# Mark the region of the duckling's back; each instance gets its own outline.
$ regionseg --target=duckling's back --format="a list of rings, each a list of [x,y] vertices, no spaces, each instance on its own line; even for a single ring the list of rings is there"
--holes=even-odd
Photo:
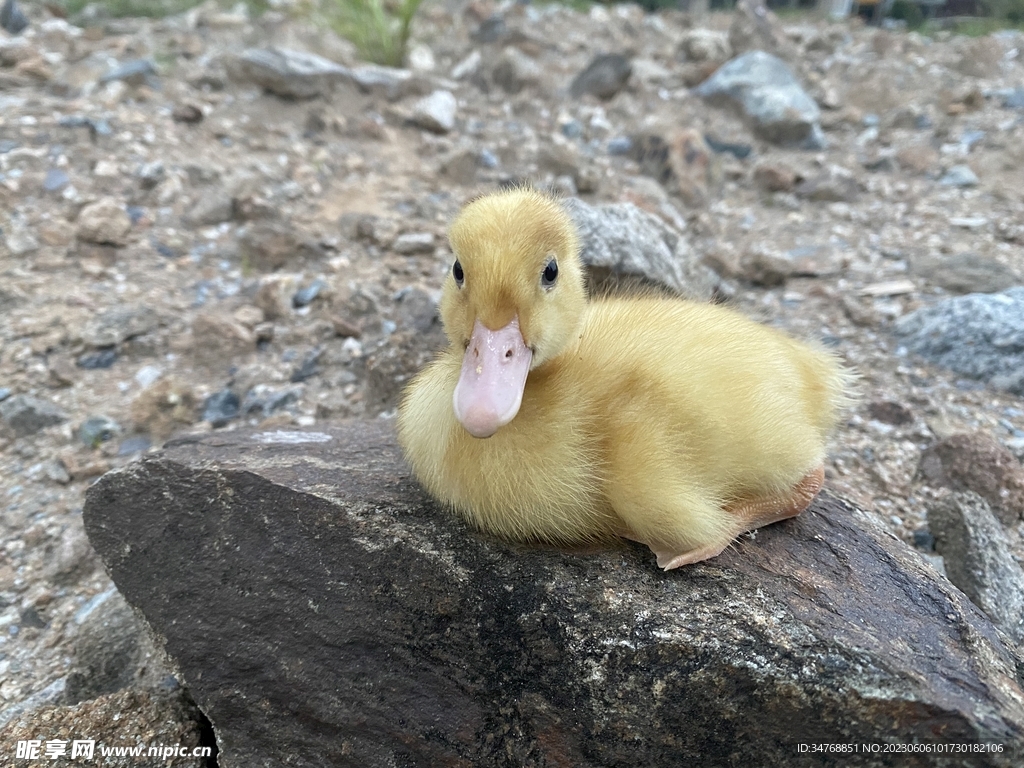
[[[568,362],[579,379],[591,382],[607,426],[602,437],[608,460],[620,475],[634,470],[640,476],[648,475],[651,459],[674,461],[704,495],[725,504],[734,499],[786,491],[823,461],[826,435],[836,423],[849,378],[831,354],[801,343],[720,306],[652,297],[596,299],[589,304],[577,354]]]

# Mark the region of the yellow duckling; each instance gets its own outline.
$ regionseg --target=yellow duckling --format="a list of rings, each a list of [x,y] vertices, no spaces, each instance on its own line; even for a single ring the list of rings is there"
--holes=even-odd
[[[409,384],[399,411],[398,438],[418,479],[432,495],[453,507],[477,528],[511,539],[569,545],[622,536],[648,545],[667,570],[717,556],[741,533],[801,513],[822,487],[826,436],[836,421],[850,377],[833,357],[722,307],[663,297],[587,299],[576,230],[566,211],[554,200],[534,190],[514,189],[475,199],[455,219],[448,234],[456,258],[444,285],[440,311],[450,346]]]

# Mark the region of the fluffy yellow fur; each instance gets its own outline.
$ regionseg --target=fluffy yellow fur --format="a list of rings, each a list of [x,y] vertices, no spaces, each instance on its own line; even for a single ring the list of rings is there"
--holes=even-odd
[[[849,376],[829,353],[800,343],[723,307],[660,297],[586,299],[576,228],[558,202],[537,192],[515,188],[470,202],[451,226],[450,241],[466,277],[461,289],[449,272],[440,311],[451,346],[410,383],[399,412],[398,436],[416,475],[432,495],[449,504],[478,528],[512,539],[570,544],[623,535],[669,552],[684,552],[730,541],[748,527],[737,523],[734,510],[746,503],[783,496],[823,463],[825,440],[843,404]],[[502,327],[518,314],[524,341],[535,353],[517,416],[488,439],[474,438],[456,421],[451,400],[475,319],[492,328]],[[543,290],[539,278],[551,257],[557,258],[559,275],[554,289]]]

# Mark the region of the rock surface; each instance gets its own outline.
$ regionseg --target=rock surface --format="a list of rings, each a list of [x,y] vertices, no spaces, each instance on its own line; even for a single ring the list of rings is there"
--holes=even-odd
[[[584,264],[593,269],[618,275],[638,276],[657,284],[666,286],[681,295],[705,299],[710,297],[715,281],[713,273],[693,258],[684,237],[655,216],[629,203],[593,206],[578,199],[571,199],[565,203],[579,231]]]
[[[1018,645],[1024,642],[1024,572],[1014,559],[1002,527],[983,498],[972,492],[953,493],[935,504],[928,512],[929,527],[936,540],[936,549],[943,557],[947,576]]]
[[[816,103],[804,90],[787,64],[777,57],[762,51],[752,51],[735,58],[725,64],[696,89],[696,93],[714,105],[727,105],[738,107],[751,122],[755,130],[767,140],[782,144],[795,144],[810,148],[821,148],[824,144],[824,137],[819,123],[820,111]]]
[[[899,319],[893,328],[912,352],[964,375],[987,381],[1024,396],[1024,287],[1016,287],[1000,293],[968,295],[945,300],[917,310]]]
[[[924,477],[932,484],[958,491],[972,491],[985,499],[1005,526],[1015,526],[1024,514],[1024,468],[1012,452],[988,435],[978,433],[974,434],[954,434],[927,448],[922,454],[920,468]]]
[[[85,512],[87,530],[120,590],[145,616],[177,662],[197,702],[214,725],[223,768],[282,764],[374,766],[399,765],[684,765],[696,754],[711,765],[819,766],[820,758],[797,752],[799,742],[1000,743],[1003,751],[957,756],[956,766],[1019,765],[1024,743],[1024,711],[1014,655],[982,612],[906,547],[857,510],[825,493],[798,519],[761,530],[712,562],[665,574],[657,570],[648,550],[625,543],[604,551],[570,553],[508,545],[474,533],[426,499],[408,474],[387,422],[358,420],[328,431],[242,431],[171,441],[164,453],[108,474],[89,490]],[[910,753],[901,766],[951,765],[937,754]],[[843,765],[890,765],[885,755],[844,757]]]
[[[227,60],[228,72],[237,80],[255,84],[281,97],[299,99],[307,99],[331,91],[341,83],[351,83],[353,76],[349,69],[325,58],[308,52],[281,48],[258,49],[253,47]]]

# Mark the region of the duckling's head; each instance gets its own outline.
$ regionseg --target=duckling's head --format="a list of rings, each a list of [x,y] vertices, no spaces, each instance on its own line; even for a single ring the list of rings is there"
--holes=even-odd
[[[566,350],[578,332],[586,298],[576,227],[562,206],[553,198],[531,189],[514,188],[476,199],[461,211],[448,232],[455,259],[444,286],[440,308],[445,330],[453,346],[465,348],[463,363],[453,400],[456,417],[474,437],[489,437],[517,415],[529,372],[542,366]]]

